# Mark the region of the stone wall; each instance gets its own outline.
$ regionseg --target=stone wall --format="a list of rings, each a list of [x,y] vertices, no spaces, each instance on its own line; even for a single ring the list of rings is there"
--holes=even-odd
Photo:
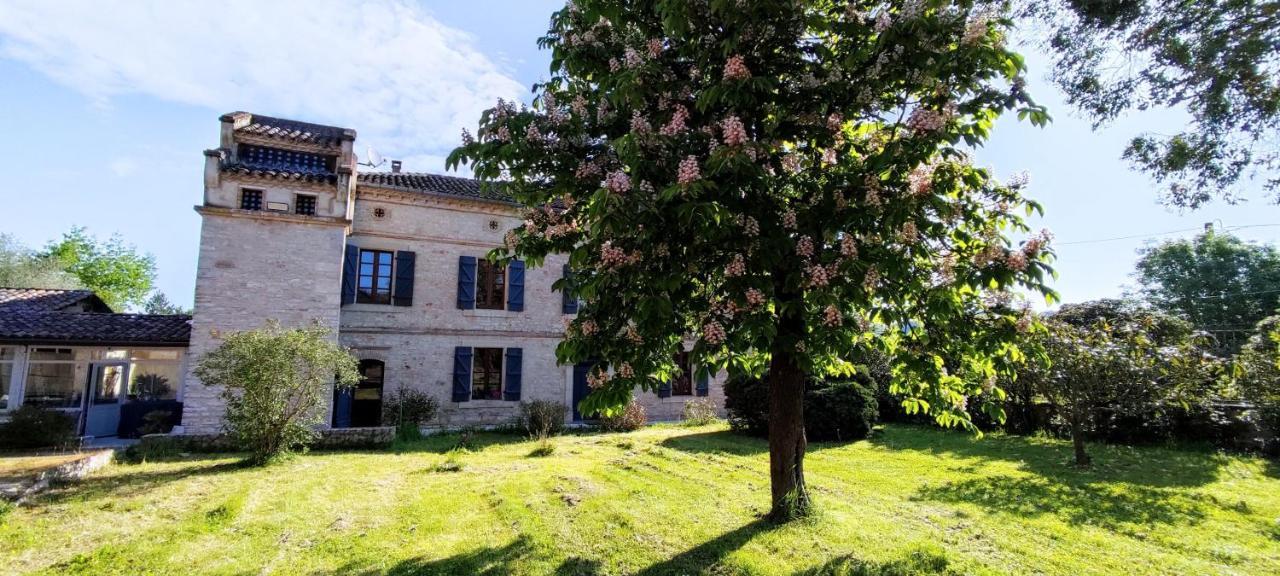
[[[282,221],[239,211],[233,214],[204,211],[203,216],[188,367],[182,398],[184,402],[183,432],[198,434],[220,431],[224,407],[217,390],[203,385],[192,372],[199,359],[221,343],[220,334],[259,328],[270,318],[286,326],[304,326],[316,322],[337,329],[338,319],[344,227],[325,221]]]

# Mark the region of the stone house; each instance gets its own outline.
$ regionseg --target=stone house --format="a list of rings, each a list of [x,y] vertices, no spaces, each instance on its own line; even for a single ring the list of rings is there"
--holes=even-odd
[[[551,288],[565,270],[565,258],[551,258],[541,267],[489,265],[483,255],[502,244],[505,233],[521,223],[521,207],[504,193],[467,178],[400,172],[396,162],[390,172],[359,173],[353,147],[356,131],[241,112],[222,115],[219,146],[205,152],[204,197],[196,209],[202,218],[195,301],[188,356],[196,359],[218,345],[220,333],[257,328],[270,318],[294,326],[316,322],[333,330],[339,342],[360,358],[363,381],[354,391],[333,396],[331,424],[337,428],[378,425],[383,397],[402,387],[424,391],[440,401],[439,426],[492,425],[510,421],[523,400],[554,400],[574,408],[568,418],[582,419],[575,406],[588,392],[585,366],[559,366],[554,351],[577,304]],[[685,374],[656,392],[636,392],[652,420],[679,419],[685,402],[703,395],[721,407],[723,374],[696,382],[684,354]],[[182,385],[183,417],[180,432],[199,434],[219,431],[223,409],[217,391],[199,383],[188,366]]]

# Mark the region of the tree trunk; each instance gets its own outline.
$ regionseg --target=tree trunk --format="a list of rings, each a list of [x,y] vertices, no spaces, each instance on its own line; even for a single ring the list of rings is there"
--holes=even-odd
[[[1069,420],[1069,426],[1074,450],[1075,462],[1076,466],[1088,466],[1091,462],[1090,456],[1086,453],[1083,429],[1079,416],[1073,413]]]
[[[773,346],[771,363],[767,378],[770,396],[769,411],[769,438],[772,509],[770,515],[775,521],[785,521],[806,515],[810,512],[810,502],[804,482],[803,463],[807,442],[804,429],[803,407],[805,375],[796,360],[791,339],[783,337]],[[779,336],[787,332],[787,323],[797,323],[798,319],[783,319]]]

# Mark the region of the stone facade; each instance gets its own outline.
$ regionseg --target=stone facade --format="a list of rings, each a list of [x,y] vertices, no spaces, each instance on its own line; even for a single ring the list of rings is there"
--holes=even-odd
[[[477,186],[473,181],[423,175],[386,174],[357,178],[346,140],[343,145],[335,154],[337,169],[329,180],[294,176],[282,179],[252,167],[227,169],[238,161],[228,149],[209,154],[204,205],[197,208],[203,219],[191,352],[194,359],[218,345],[217,332],[256,328],[269,317],[291,326],[316,321],[337,328],[338,340],[361,359],[382,362],[384,395],[401,388],[421,390],[440,401],[437,426],[499,425],[510,421],[519,411],[515,400],[453,400],[455,353],[457,347],[521,349],[521,400],[551,400],[573,405],[574,369],[557,363],[554,349],[564,333],[562,295],[552,290],[566,260],[555,257],[524,273],[523,311],[459,308],[459,257],[483,258],[488,251],[501,245],[506,232],[520,224],[520,208],[512,202],[457,191]],[[412,295],[401,293],[397,278],[395,303],[343,302],[343,258],[351,249],[413,255]],[[216,393],[189,376],[186,380],[184,432],[204,434],[216,432],[223,412]],[[244,189],[262,191],[262,201],[289,205],[299,193],[317,196],[316,215],[240,209],[238,202]],[[636,393],[652,421],[678,419],[689,397],[660,398],[653,392]],[[242,132],[224,119],[223,148],[235,149]],[[710,381],[708,398],[722,407],[722,374]],[[408,186],[386,176],[408,176],[428,184]],[[314,130],[353,135],[349,130],[315,125]],[[258,130],[252,140],[255,146],[264,145]],[[433,188],[432,178],[448,182]]]

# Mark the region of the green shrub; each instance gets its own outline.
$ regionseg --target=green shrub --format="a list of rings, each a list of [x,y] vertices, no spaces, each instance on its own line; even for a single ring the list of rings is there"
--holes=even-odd
[[[440,403],[434,398],[420,391],[401,387],[387,397],[384,403],[381,423],[385,426],[394,426],[397,430],[397,438],[401,440],[416,440],[422,438],[421,427],[435,418]]]
[[[878,405],[874,394],[870,389],[855,381],[827,381],[806,389],[804,413],[807,438],[812,441],[846,441],[867,438],[878,418]]]
[[[167,396],[171,389],[168,378],[159,374],[141,374],[134,381],[134,392],[138,400],[149,401],[159,400],[163,399]]]
[[[564,430],[567,409],[564,404],[558,402],[542,400],[521,402],[519,419],[521,427],[531,438],[542,439],[559,434]]]
[[[0,425],[0,449],[64,448],[73,445],[76,440],[75,428],[76,422],[73,417],[64,412],[31,405],[24,405],[11,413],[8,421]]]
[[[867,438],[878,418],[879,409],[876,396],[873,390],[858,381],[811,381],[805,389],[805,426],[807,438],[812,441],[847,441]],[[761,379],[735,378],[725,384],[725,405],[731,427],[737,432],[763,437],[768,435],[769,392],[767,384]]]
[[[165,434],[171,431],[174,425],[173,421],[173,412],[166,410],[153,410],[146,413],[142,418],[143,422],[138,429],[138,435],[161,434]]]
[[[715,403],[708,399],[694,399],[686,402],[683,407],[682,415],[682,419],[685,424],[692,426],[699,426],[711,424],[719,420]]]
[[[635,431],[647,424],[647,416],[645,408],[632,399],[622,410],[610,416],[601,415],[599,420],[601,428],[606,431],[615,432]]]
[[[208,386],[221,388],[220,395],[226,405],[225,426],[238,448],[250,453],[249,461],[254,464],[263,464],[313,442],[318,436],[316,428],[327,420],[327,411],[323,409],[335,386],[348,387],[359,381],[358,360],[334,341],[329,330],[320,326],[297,329],[286,329],[270,320],[263,329],[226,334],[221,345],[201,358],[194,371],[197,378]]]

